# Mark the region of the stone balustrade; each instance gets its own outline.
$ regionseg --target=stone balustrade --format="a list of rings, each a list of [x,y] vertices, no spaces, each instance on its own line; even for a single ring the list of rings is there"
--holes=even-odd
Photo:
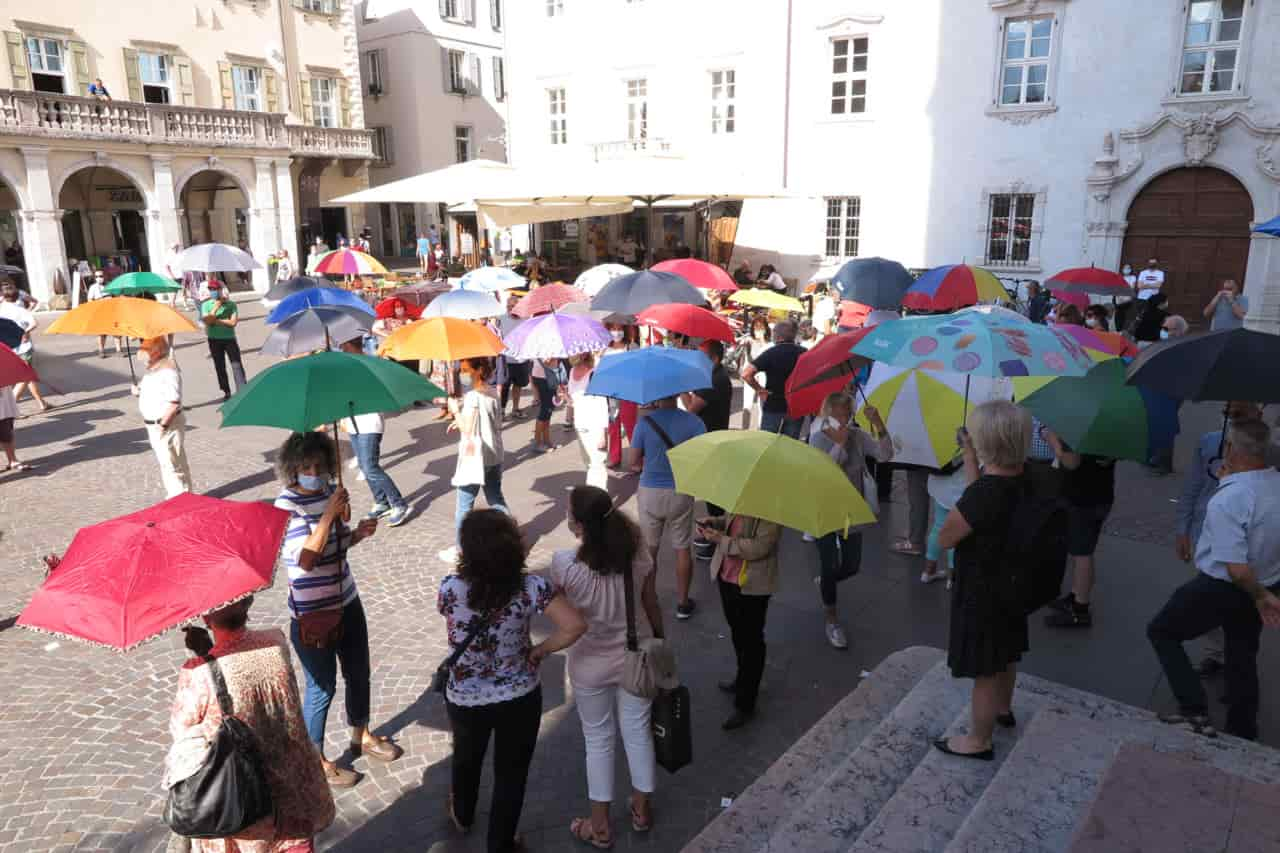
[[[286,124],[284,114],[120,101],[100,101],[93,98],[0,89],[0,135],[135,142],[157,145],[229,147],[284,150],[299,156],[365,159],[374,159],[372,132],[364,129],[334,128]]]
[[[656,154],[671,154],[671,143],[665,139],[648,137],[644,138],[596,143],[591,145],[595,161],[623,159],[635,155]]]

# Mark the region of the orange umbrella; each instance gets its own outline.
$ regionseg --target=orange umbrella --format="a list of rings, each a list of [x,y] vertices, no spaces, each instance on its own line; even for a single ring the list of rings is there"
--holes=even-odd
[[[398,360],[424,359],[452,361],[468,358],[496,356],[505,350],[505,344],[485,325],[453,317],[435,317],[401,326],[384,340],[377,353]]]
[[[157,301],[133,297],[116,297],[84,303],[55,320],[46,331],[51,334],[96,335],[124,336],[143,339],[180,332],[196,332],[200,329],[190,320],[170,307]]]

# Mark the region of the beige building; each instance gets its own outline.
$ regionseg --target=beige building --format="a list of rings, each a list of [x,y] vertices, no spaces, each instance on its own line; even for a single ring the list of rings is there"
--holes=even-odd
[[[30,291],[43,302],[67,289],[71,259],[88,258],[95,267],[113,257],[123,268],[164,270],[170,247],[210,241],[244,244],[259,260],[284,247],[295,261],[317,235],[333,246],[340,235],[358,234],[364,226],[364,209],[326,206],[321,201],[368,186],[368,163],[374,159],[372,133],[365,131],[354,0],[206,0],[140,4],[112,9],[84,0],[8,0],[0,14],[6,53],[0,68],[0,239],[6,248],[20,240]],[[253,285],[265,288],[266,272],[258,272]]]

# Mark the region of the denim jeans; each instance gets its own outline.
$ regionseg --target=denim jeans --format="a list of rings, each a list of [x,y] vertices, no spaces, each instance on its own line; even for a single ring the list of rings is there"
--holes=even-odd
[[[477,484],[458,486],[457,491],[455,521],[455,527],[459,532],[464,518],[471,510],[482,488],[489,507],[510,514],[501,489],[502,470],[500,464],[485,468],[485,480],[483,487]]]
[[[846,538],[836,531],[820,537],[816,542],[819,554],[821,567],[820,584],[821,599],[826,607],[834,607],[837,600],[836,587],[838,583],[857,574],[860,568],[862,552],[862,532],[852,532]]]
[[[375,503],[395,508],[399,508],[405,505],[405,501],[394,482],[380,465],[380,449],[382,433],[358,433],[350,435],[350,440],[354,448],[359,465],[372,494]]]
[[[291,620],[290,631],[292,646],[305,673],[305,690],[303,704],[303,716],[309,739],[319,747],[323,745],[328,711],[336,690],[337,668],[341,666],[345,687],[345,702],[348,724],[353,727],[368,725],[370,713],[370,676],[371,670],[366,617],[359,597],[343,607],[342,623],[343,637],[334,648],[322,649],[301,645],[298,619]]]
[[[762,411],[760,429],[767,432],[778,433],[781,427],[780,433],[799,440],[803,418],[788,418],[785,412],[778,412]]]

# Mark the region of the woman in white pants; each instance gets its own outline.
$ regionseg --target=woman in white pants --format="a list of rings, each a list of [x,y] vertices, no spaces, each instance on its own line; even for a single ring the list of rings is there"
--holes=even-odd
[[[650,700],[631,695],[621,688],[625,656],[627,616],[622,572],[630,571],[637,597],[655,637],[663,637],[662,615],[656,595],[654,570],[637,525],[614,506],[607,492],[590,485],[573,488],[569,501],[569,528],[580,541],[579,548],[556,551],[553,557],[549,578],[588,622],[587,633],[568,651],[568,674],[584,731],[590,817],[573,819],[569,829],[578,840],[605,850],[614,844],[608,810],[613,799],[615,730],[620,727],[633,787],[630,802],[631,826],[637,833],[651,829],[650,795],[655,788],[655,754],[650,722]]]
[[[577,433],[586,466],[586,484],[607,491],[608,477],[607,461],[608,455],[609,404],[607,398],[585,393],[594,368],[594,357],[590,352],[573,357],[567,385],[574,412],[574,427]]]

